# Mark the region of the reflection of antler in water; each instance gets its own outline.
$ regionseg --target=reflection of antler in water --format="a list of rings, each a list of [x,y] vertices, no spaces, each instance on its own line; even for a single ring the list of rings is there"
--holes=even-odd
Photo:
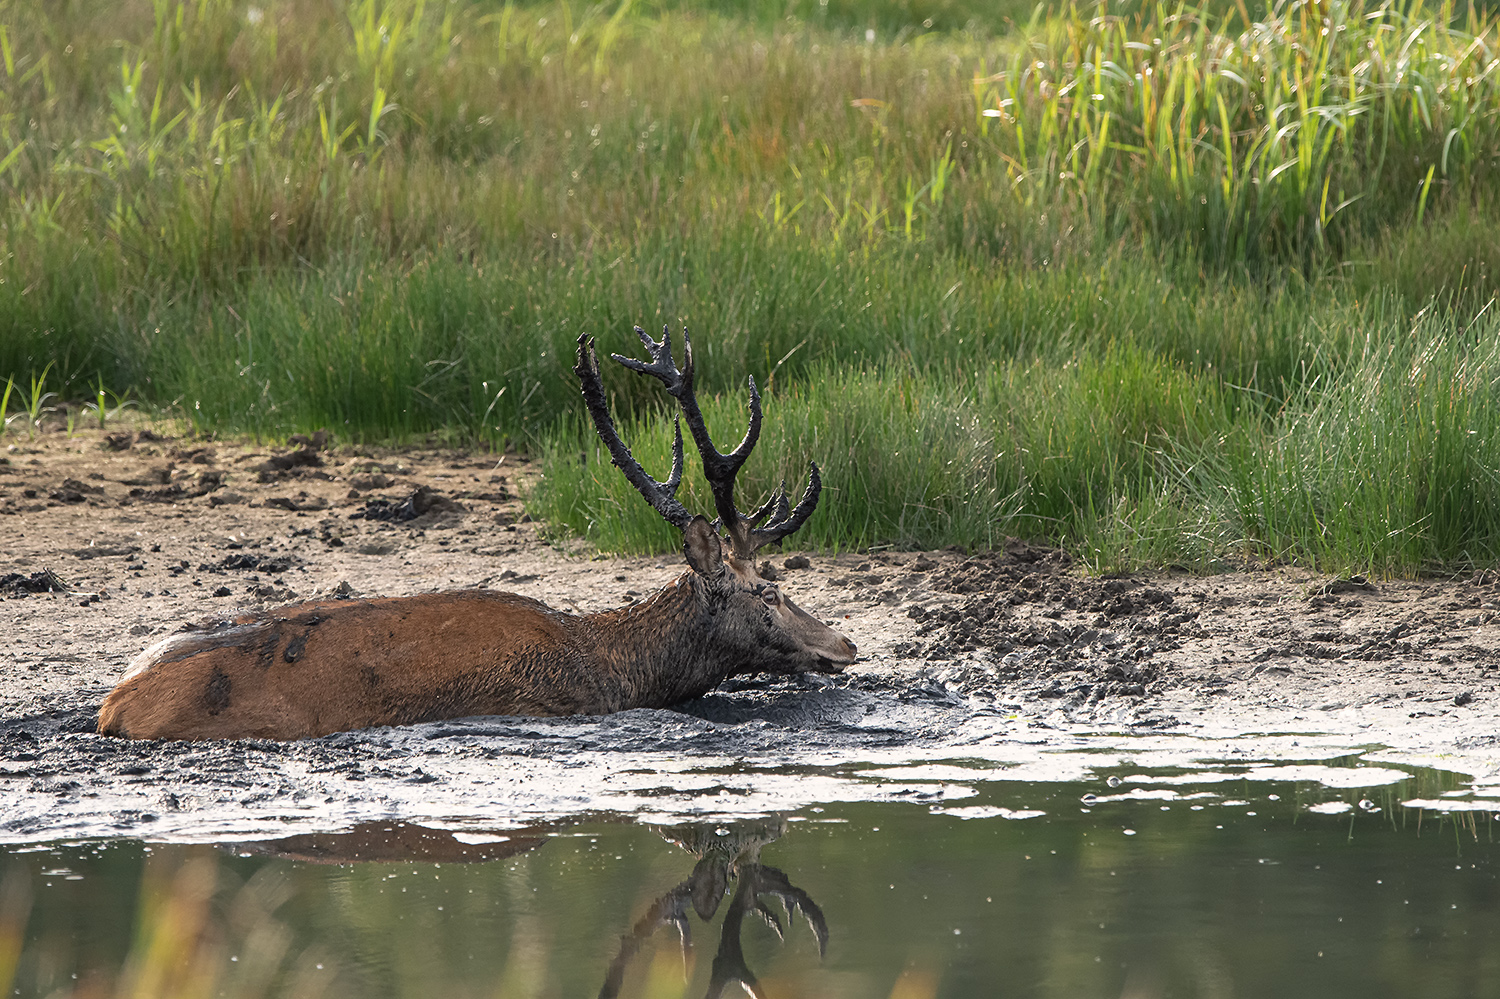
[[[820,957],[825,955],[829,931],[822,911],[805,892],[792,885],[784,872],[758,862],[760,848],[778,838],[786,829],[785,821],[779,820],[737,824],[726,830],[721,827],[691,826],[662,830],[662,835],[700,858],[689,878],[660,897],[621,941],[621,947],[608,970],[599,999],[612,999],[619,994],[627,966],[647,940],[668,923],[676,927],[681,939],[685,965],[691,949],[690,925],[687,913],[689,904],[703,921],[711,920],[727,892],[731,876],[738,882],[725,917],[706,997],[717,999],[731,981],[740,983],[752,996],[760,997],[756,978],[745,963],[741,940],[742,921],[749,912],[759,914],[782,940],[785,932],[777,914],[761,898],[767,895],[780,899],[790,919],[799,911],[805,916],[817,940]]]
[[[782,870],[753,862],[743,862],[738,867],[739,881],[722,929],[719,950],[714,959],[707,999],[717,999],[731,982],[738,982],[750,995],[760,999],[757,981],[745,962],[740,939],[741,924],[746,913],[755,912],[762,916],[781,940],[785,938],[779,916],[761,900],[761,895],[771,895],[780,899],[790,919],[801,909],[817,940],[820,958],[826,955],[828,932],[826,921],[821,910],[804,891],[793,886]]]

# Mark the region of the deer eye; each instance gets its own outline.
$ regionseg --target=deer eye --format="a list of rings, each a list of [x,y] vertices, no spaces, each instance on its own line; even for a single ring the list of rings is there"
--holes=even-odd
[[[769,606],[776,606],[780,601],[779,591],[774,587],[766,587],[761,592],[761,599]]]

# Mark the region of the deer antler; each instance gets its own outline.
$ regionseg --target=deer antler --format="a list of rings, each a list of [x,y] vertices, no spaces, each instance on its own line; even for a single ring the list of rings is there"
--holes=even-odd
[[[693,517],[674,496],[682,477],[684,455],[680,421],[676,426],[671,473],[665,483],[658,482],[643,469],[620,438],[614,426],[601,380],[592,338],[584,334],[578,337],[577,361],[573,372],[579,377],[586,406],[601,439],[610,453],[613,463],[620,469],[627,479],[667,521],[680,530],[685,530]]]
[[[750,559],[758,549],[781,540],[799,529],[815,510],[822,486],[816,463],[810,463],[809,481],[796,507],[790,510],[784,482],[753,515],[744,516],[735,505],[732,494],[736,475],[758,441],[762,417],[760,397],[752,377],[750,381],[749,425],[742,441],[728,455],[717,450],[708,431],[693,389],[694,361],[688,330],[684,328],[684,368],[678,369],[672,355],[670,332],[665,325],[660,344],[639,327],[634,329],[652,357],[648,362],[612,353],[613,359],[634,371],[658,378],[679,404],[701,458],[714,499],[718,522],[728,534],[733,558]],[[679,425],[674,451],[673,473],[666,484],[655,483],[635,462],[618,438],[610,421],[591,346],[585,363],[585,337],[580,337],[578,374],[584,382],[584,393],[591,415],[614,460],[630,480],[669,521],[682,528],[674,516],[689,516],[672,497],[681,474],[681,434]],[[675,512],[670,514],[664,508],[660,493],[664,490]]]

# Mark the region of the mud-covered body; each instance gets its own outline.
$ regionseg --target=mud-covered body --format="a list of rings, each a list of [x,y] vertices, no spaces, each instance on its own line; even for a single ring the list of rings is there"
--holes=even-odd
[[[725,560],[711,580],[691,571],[646,601],[595,615],[566,614],[524,596],[480,589],[395,598],[309,602],[188,628],[144,650],[104,702],[99,717],[100,732],[134,738],[302,738],[379,725],[397,725],[464,716],[602,714],[634,707],[662,707],[702,695],[730,675],[746,672],[836,671],[854,658],[854,645],[782,598],[774,586]]]
[[[397,724],[474,714],[570,714],[584,704],[607,704],[611,700],[579,654],[573,638],[580,623],[527,598],[507,593],[471,591],[402,598],[306,603],[181,631],[143,651],[105,702],[100,712],[100,731],[137,738],[304,737],[383,724]],[[561,672],[573,678],[562,690],[547,683]]]

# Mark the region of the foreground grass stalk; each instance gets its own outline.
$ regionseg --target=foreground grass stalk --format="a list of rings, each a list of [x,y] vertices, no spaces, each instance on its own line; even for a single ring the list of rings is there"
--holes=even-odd
[[[48,362],[39,375],[33,375],[30,380],[30,390],[25,402],[25,411],[27,419],[28,439],[34,440],[36,431],[40,425],[40,417],[48,401],[56,397],[56,393],[45,390],[47,377],[52,367],[52,362]]]
[[[8,427],[11,418],[9,414],[9,401],[14,388],[14,376],[8,378],[3,393],[0,393],[0,432]]]

